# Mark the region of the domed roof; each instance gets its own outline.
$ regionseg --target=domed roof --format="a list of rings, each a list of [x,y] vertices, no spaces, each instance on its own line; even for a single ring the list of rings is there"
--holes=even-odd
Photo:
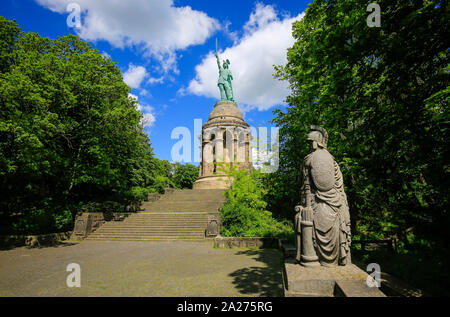
[[[221,101],[217,103],[216,103],[213,109],[210,114],[209,119],[210,120],[214,119],[215,118],[222,118],[231,117],[239,119],[243,121],[244,120],[241,111],[240,111],[235,103],[228,101]]]

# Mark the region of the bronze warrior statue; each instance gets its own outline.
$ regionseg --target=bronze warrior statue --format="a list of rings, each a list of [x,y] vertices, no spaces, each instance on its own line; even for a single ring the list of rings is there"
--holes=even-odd
[[[233,94],[233,89],[232,84],[233,76],[230,69],[229,70],[230,61],[227,59],[223,61],[223,66],[220,65],[220,62],[217,49],[217,38],[216,40],[216,52],[215,54],[219,71],[218,85],[220,92],[221,97],[221,101],[228,101],[235,102]]]

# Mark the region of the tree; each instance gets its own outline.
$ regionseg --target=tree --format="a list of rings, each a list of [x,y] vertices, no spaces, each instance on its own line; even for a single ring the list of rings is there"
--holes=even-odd
[[[140,124],[141,114],[136,108],[135,103],[128,95],[130,88],[123,82],[122,75],[116,64],[76,36],[72,35],[55,39],[43,38],[35,33],[23,33],[15,23],[0,17],[0,105],[0,192],[7,193],[0,203],[2,224],[6,227],[5,231],[34,232],[69,228],[79,204],[86,201],[111,199],[122,201],[129,199],[130,187],[147,187],[154,181],[151,172],[153,166],[151,145]]]
[[[283,220],[278,220],[272,217],[272,213],[266,210],[267,202],[263,199],[267,191],[264,187],[262,180],[264,176],[260,171],[255,170],[249,174],[248,171],[231,169],[227,173],[228,177],[233,179],[230,189],[224,192],[227,200],[221,208],[220,212],[222,225],[221,232],[222,236],[247,237],[280,237],[293,239],[293,227],[291,222]]]
[[[316,124],[324,127],[330,133],[329,148],[341,166],[345,181],[355,234],[379,238],[397,235],[407,245],[406,249],[431,248],[435,254],[448,254],[450,217],[448,213],[450,180],[449,151],[449,38],[448,33],[450,20],[447,1],[377,1],[381,8],[381,27],[368,27],[367,22],[366,1],[316,0],[309,6],[303,19],[294,23],[292,32],[296,42],[288,51],[286,65],[276,67],[278,78],[289,81],[292,93],[286,100],[289,104],[284,112],[278,108],[274,121],[280,128],[280,169],[272,178],[282,194],[275,198],[270,208],[275,208],[285,201],[295,204],[300,184],[300,167],[308,149],[305,139],[309,125]]]
[[[190,164],[186,164],[182,165],[178,163],[175,163],[174,166],[174,176],[173,174],[174,181],[177,187],[181,189],[187,188],[188,189],[192,189],[193,185],[193,183],[197,180],[199,173],[198,167],[194,165]]]

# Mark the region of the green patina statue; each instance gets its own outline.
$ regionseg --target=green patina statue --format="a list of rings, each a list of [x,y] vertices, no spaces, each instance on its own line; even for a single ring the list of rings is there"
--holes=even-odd
[[[215,55],[216,57],[219,70],[219,74],[218,85],[220,92],[221,97],[221,101],[229,101],[234,102],[232,83],[233,77],[231,71],[228,67],[230,63],[228,59],[223,61],[223,66],[220,65],[220,61],[218,56],[217,45],[217,38],[216,41],[216,53]]]

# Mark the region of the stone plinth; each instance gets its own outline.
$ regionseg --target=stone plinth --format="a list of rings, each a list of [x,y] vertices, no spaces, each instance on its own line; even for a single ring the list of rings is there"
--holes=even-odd
[[[283,281],[286,297],[386,297],[377,287],[368,287],[366,281],[368,274],[360,269],[354,264],[344,266],[328,267],[321,266],[315,267],[305,267],[298,264],[292,259],[285,259],[283,275]]]
[[[207,176],[198,178],[197,180],[193,185],[193,189],[229,189],[230,184],[227,180],[227,178],[222,175],[210,175],[212,176]]]

